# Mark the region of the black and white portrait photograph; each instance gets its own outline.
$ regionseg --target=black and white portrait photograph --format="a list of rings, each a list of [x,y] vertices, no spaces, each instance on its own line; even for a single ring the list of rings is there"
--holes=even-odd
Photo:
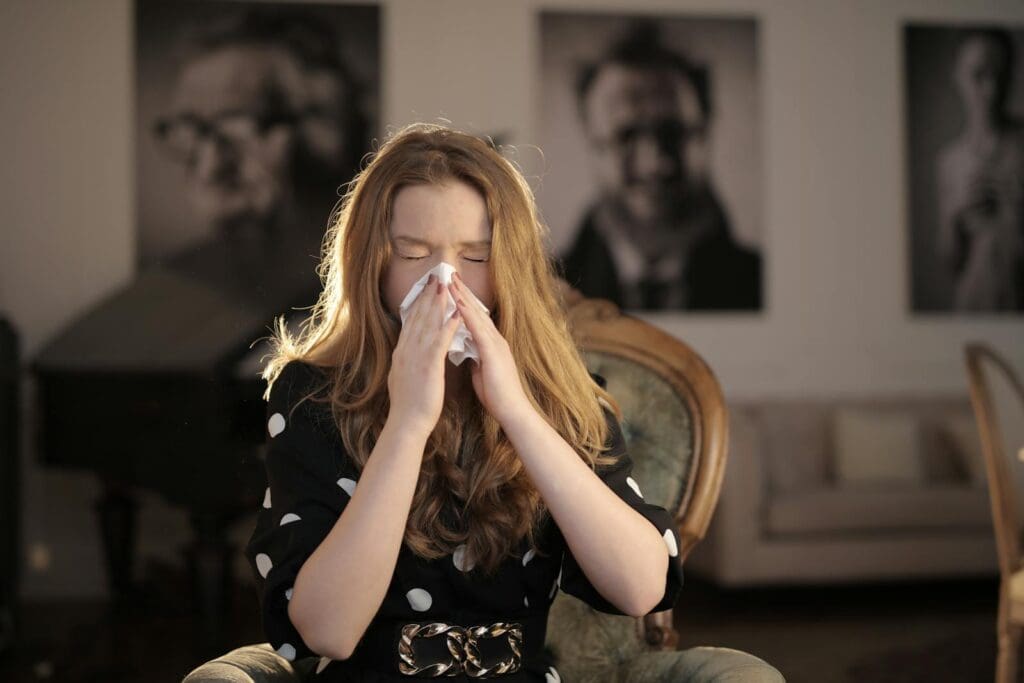
[[[905,26],[906,122],[908,147],[911,298],[913,312],[968,314],[1024,313],[1024,48],[1024,26],[910,24]]]
[[[565,279],[586,296],[609,299],[623,308],[668,311],[760,311],[763,302],[760,119],[757,22],[749,18],[712,18],[696,16],[643,16],[573,12],[546,12],[541,15],[540,137],[545,156],[545,172],[539,199]]]
[[[307,300],[318,284],[306,267],[318,254],[331,212],[369,146],[378,119],[379,11],[375,6],[252,2],[170,2],[135,0],[137,152],[137,263],[140,270],[158,264],[273,310]],[[279,267],[267,267],[269,258]]]

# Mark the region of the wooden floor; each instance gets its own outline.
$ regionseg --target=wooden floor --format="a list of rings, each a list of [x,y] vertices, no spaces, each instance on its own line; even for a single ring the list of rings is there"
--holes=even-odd
[[[773,663],[791,683],[804,681],[900,683],[914,681],[970,683],[993,680],[995,652],[994,626],[997,582],[990,580],[816,588],[721,591],[690,576],[676,613],[682,647],[709,645],[742,649]],[[138,599],[118,610],[98,601],[70,601],[25,605],[20,644],[0,660],[0,682],[19,683],[32,681],[105,682],[136,681],[175,682],[214,653],[203,652],[186,579],[172,568],[148,566]],[[254,594],[244,585],[233,592],[224,649],[261,641]]]
[[[675,614],[683,648],[703,644],[737,648],[761,657],[779,669],[789,682],[882,683],[991,683],[994,679],[996,644],[995,632],[998,580],[994,579],[877,584],[833,587],[779,588],[723,592],[692,579],[684,590]]]

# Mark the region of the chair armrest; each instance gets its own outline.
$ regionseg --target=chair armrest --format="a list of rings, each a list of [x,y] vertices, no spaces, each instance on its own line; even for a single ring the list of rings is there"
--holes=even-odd
[[[185,676],[182,683],[298,683],[306,679],[317,663],[318,658],[312,657],[301,659],[293,663],[278,655],[267,642],[240,647],[201,665]]]
[[[625,662],[620,670],[619,680],[625,683],[785,683],[785,679],[779,671],[764,661],[752,655],[735,649],[705,646],[701,646],[678,651],[666,651],[644,652]]]

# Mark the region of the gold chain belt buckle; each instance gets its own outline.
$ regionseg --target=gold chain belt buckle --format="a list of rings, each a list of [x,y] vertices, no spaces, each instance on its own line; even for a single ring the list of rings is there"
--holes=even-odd
[[[410,623],[403,627],[398,647],[400,659],[399,670],[403,675],[425,675],[429,677],[454,676],[461,672],[470,677],[482,677],[517,672],[521,667],[522,624],[516,623],[496,622],[490,625],[467,627],[439,622],[423,623]],[[412,643],[413,639],[435,637],[443,634],[451,657],[450,661],[424,665],[416,664]],[[512,657],[489,667],[483,666],[477,641],[482,638],[495,638],[506,634]]]

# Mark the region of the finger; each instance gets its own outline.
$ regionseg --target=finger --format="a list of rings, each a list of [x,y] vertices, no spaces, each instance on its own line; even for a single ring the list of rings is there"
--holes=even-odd
[[[478,350],[480,359],[476,364],[477,366],[483,359],[492,357],[496,352],[494,346],[495,340],[491,337],[492,332],[485,326],[489,324],[493,330],[493,325],[488,317],[467,301],[456,295],[456,302],[457,308]],[[497,334],[496,329],[492,334]]]
[[[443,326],[443,320],[447,304],[447,290],[443,283],[436,281],[432,288],[432,299],[428,316],[430,328],[436,330],[440,330]]]
[[[419,319],[422,315],[421,311],[428,308],[432,299],[430,295],[433,287],[434,274],[428,278],[428,281],[422,289],[417,295],[409,309],[409,314],[405,324],[409,324]]]
[[[438,338],[443,349],[447,350],[450,346],[455,333],[457,330],[462,319],[461,313],[457,309],[448,319],[441,330]]]
[[[472,293],[465,284],[457,278],[453,277],[452,283],[454,288],[453,295],[456,301],[457,308],[461,310],[467,326],[476,339],[480,335],[490,335],[494,329],[493,322],[478,306],[474,300]]]
[[[470,304],[472,309],[477,311],[485,316],[489,315],[490,311],[486,311],[481,302],[477,299],[467,284],[457,274],[453,274],[452,282],[463,300]]]
[[[435,278],[432,284],[425,286],[421,296],[425,301],[419,305],[422,310],[418,312],[415,323],[415,333],[418,338],[422,339],[423,343],[429,346],[433,341],[437,333],[441,331],[442,325],[442,318],[444,311],[444,286]]]

